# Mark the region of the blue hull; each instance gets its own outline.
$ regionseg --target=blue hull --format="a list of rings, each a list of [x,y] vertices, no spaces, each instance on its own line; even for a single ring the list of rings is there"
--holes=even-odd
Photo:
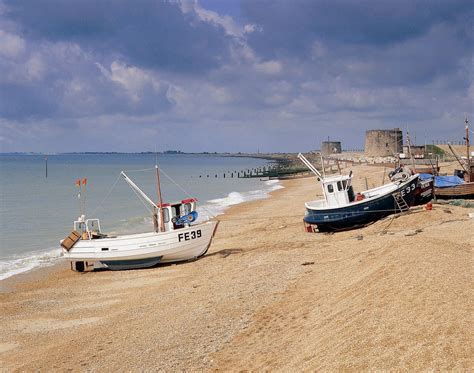
[[[316,226],[318,232],[331,232],[359,228],[392,214],[401,212],[391,192],[387,194],[374,199],[338,208],[318,209],[313,209],[307,208],[307,214],[304,218],[305,223]],[[415,191],[418,179],[417,177],[411,181],[401,184],[398,191],[403,192],[403,197],[408,206],[413,206],[415,202],[416,193]]]
[[[147,268],[152,267],[156,265],[160,262],[162,257],[160,255],[159,257],[131,260],[125,260],[105,261],[101,261],[106,267],[112,270],[117,270],[136,269]]]

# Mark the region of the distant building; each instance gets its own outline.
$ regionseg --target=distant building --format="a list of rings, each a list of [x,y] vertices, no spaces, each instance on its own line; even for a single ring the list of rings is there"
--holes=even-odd
[[[342,152],[341,142],[337,141],[323,141],[321,147],[321,153],[324,155],[337,154]]]
[[[393,129],[368,130],[366,131],[365,146],[365,156],[394,156],[402,152],[403,136],[402,131],[398,128]]]
[[[424,146],[411,145],[410,148],[411,148],[411,152],[414,158],[416,159],[420,159],[425,157],[426,150]],[[400,158],[410,158],[410,153],[408,145],[404,145],[403,147],[403,151],[400,155]]]

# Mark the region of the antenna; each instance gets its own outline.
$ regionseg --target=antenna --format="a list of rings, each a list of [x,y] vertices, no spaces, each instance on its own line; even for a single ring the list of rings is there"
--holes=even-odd
[[[407,139],[406,137],[407,145],[408,149],[410,158],[414,171],[416,172],[416,168],[414,158],[411,149],[411,143],[408,130],[407,131]]]
[[[466,144],[467,160],[469,167],[470,165],[470,152],[469,135],[469,121],[466,114],[465,118],[465,122],[466,138],[465,136]]]

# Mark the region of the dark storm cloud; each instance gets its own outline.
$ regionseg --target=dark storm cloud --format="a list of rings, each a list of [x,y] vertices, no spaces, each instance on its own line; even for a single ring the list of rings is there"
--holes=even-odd
[[[301,65],[308,79],[317,79],[325,75],[341,78],[355,85],[376,87],[382,85],[390,86],[426,84],[443,75],[457,75],[461,69],[466,77],[470,69],[474,40],[472,21],[474,14],[474,1],[348,1],[278,0],[248,1],[243,2],[243,14],[247,22],[258,25],[258,31],[248,35],[248,44],[265,58],[296,61]]]
[[[418,1],[410,0],[396,1],[308,0],[264,0],[258,1],[244,0],[242,8],[245,19],[262,27],[260,32],[253,33],[249,38],[250,44],[270,55],[285,53],[292,55],[309,53],[312,43],[316,40],[323,40],[338,44],[349,44],[383,46],[405,41],[423,34],[436,24],[443,23],[453,24],[459,22],[468,27],[472,23],[473,2],[469,0],[449,1]],[[469,38],[472,42],[472,36],[461,32],[458,37]]]
[[[321,138],[338,138],[347,147],[362,147],[364,129],[412,126],[434,134],[446,134],[449,123],[462,122],[464,113],[471,113],[474,100],[473,71],[473,1],[328,1],[304,0],[214,1],[94,1],[90,0],[50,1],[0,1],[0,146],[10,150],[39,150],[44,149],[61,151],[82,150],[155,150],[157,138],[165,148],[180,149],[184,132],[192,139],[184,151],[296,151],[316,148]],[[74,149],[60,149],[57,144],[65,144],[72,133],[78,139]]]
[[[77,43],[85,49],[103,56],[118,55],[128,62],[142,67],[164,69],[182,73],[203,72],[218,66],[229,58],[229,38],[218,26],[201,21],[193,12],[183,13],[177,2],[143,0],[136,2],[120,0],[73,0],[69,1],[51,0],[22,1],[6,1],[7,16],[18,24],[24,36],[28,39],[69,42]]]

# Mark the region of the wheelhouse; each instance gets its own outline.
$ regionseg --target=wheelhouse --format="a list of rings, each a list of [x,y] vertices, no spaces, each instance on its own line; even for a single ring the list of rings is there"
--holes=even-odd
[[[76,221],[74,221],[74,230],[80,233],[82,239],[87,239],[98,238],[102,236],[99,219],[85,219],[85,215],[83,215]]]
[[[185,217],[196,211],[197,207],[197,199],[193,198],[189,198],[179,202],[169,203],[161,205],[162,210],[163,214],[163,220],[165,228],[165,231],[169,231],[186,227],[188,227],[193,220],[182,219]]]
[[[355,199],[353,188],[351,184],[352,176],[351,174],[347,175],[342,175],[327,177],[322,179],[322,186],[327,206],[330,207],[344,206],[354,201],[354,197]]]

